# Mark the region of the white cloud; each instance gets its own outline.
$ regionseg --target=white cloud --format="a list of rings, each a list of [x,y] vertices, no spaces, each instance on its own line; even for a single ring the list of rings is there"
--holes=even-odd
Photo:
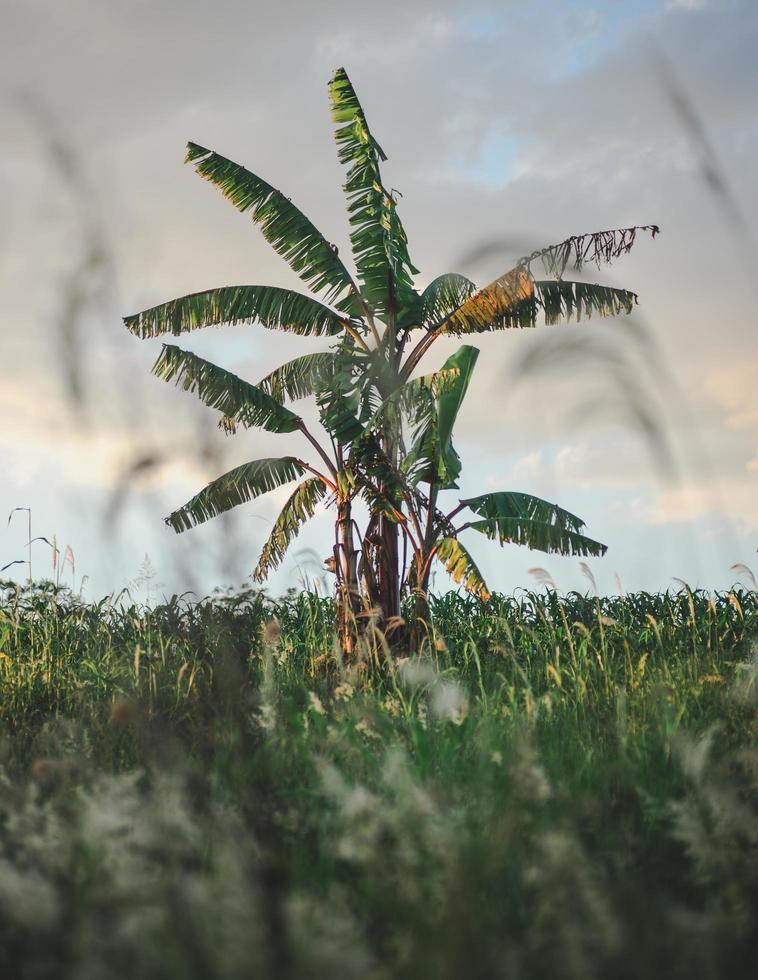
[[[758,354],[751,352],[736,352],[731,357],[727,351],[725,361],[721,366],[706,373],[703,383],[703,390],[716,404],[723,414],[723,424],[732,430],[758,435],[758,385],[755,380],[758,376]]]
[[[656,489],[620,501],[612,506],[618,520],[629,525],[641,524],[655,526],[692,523],[706,517],[728,522],[732,529],[744,535],[758,531],[758,496],[755,491],[755,478],[740,479],[731,478],[720,480],[713,484],[691,481],[684,482],[676,487]]]
[[[546,466],[543,450],[535,450],[518,459],[514,464],[511,471],[511,475],[514,482],[520,482],[526,480],[530,482],[534,481],[538,482],[545,479]]]

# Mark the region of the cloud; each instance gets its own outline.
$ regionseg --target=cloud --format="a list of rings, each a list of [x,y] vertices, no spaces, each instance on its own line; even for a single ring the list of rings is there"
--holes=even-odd
[[[652,475],[640,466],[639,447],[635,447],[633,439],[622,436],[611,440],[606,437],[585,440],[533,450],[515,459],[505,474],[492,475],[488,479],[488,486],[502,488],[510,485],[515,489],[530,487],[541,488],[530,491],[537,493],[546,488],[551,488],[554,494],[562,488],[579,489],[612,489],[636,487],[653,482]]]
[[[631,526],[637,523],[655,526],[693,523],[706,517],[728,522],[735,531],[742,536],[753,534],[758,528],[758,502],[755,491],[755,479],[721,479],[716,487],[697,482],[690,482],[677,487],[661,490],[654,494],[639,495],[630,501],[626,500],[618,506],[618,516]]]
[[[703,390],[713,401],[723,416],[723,425],[737,432],[743,432],[758,437],[758,387],[755,382],[758,377],[758,355],[754,352],[746,352],[730,357],[728,351],[723,365],[706,373],[703,383]]]
[[[3,454],[6,475],[22,489],[40,481],[61,481],[71,489],[86,487],[108,493],[118,487],[136,458],[152,454],[166,461],[147,470],[130,485],[133,492],[146,492],[165,482],[181,485],[201,485],[209,479],[209,467],[198,454],[187,452],[187,443],[153,440],[139,449],[134,428],[123,424],[84,424],[71,414],[70,404],[51,395],[46,400],[24,405],[27,389],[11,382],[0,390],[0,413],[13,419],[13,425],[0,429],[0,450]]]

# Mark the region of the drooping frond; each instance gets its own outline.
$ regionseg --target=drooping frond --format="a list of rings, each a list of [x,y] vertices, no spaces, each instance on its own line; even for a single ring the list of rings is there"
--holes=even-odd
[[[570,263],[574,269],[580,269],[585,262],[591,262],[599,267],[601,263],[609,263],[620,256],[629,252],[634,245],[638,232],[649,232],[654,239],[661,229],[656,225],[650,224],[619,229],[613,229],[572,236],[557,244],[538,250],[520,259],[518,265],[529,268],[535,259],[540,259],[547,274],[560,277]]]
[[[316,478],[310,478],[299,485],[288,499],[281,511],[268,538],[263,547],[256,567],[251,576],[257,582],[263,582],[270,572],[280,565],[291,543],[298,534],[303,524],[313,516],[316,506],[326,493],[326,488],[322,481]]]
[[[266,458],[246,463],[228,472],[209,484],[187,503],[165,519],[165,523],[179,533],[198,525],[234,507],[264,494],[303,475],[305,471],[303,464],[294,457]]]
[[[544,314],[546,324],[554,324],[563,319],[569,320],[574,316],[578,322],[583,317],[588,318],[595,314],[605,317],[611,317],[631,313],[638,296],[632,291],[596,284],[563,280],[534,281],[535,293],[534,316],[540,309]]]
[[[223,287],[188,295],[124,318],[125,325],[133,333],[142,338],[149,338],[169,333],[175,335],[209,326],[257,322],[270,329],[277,329],[303,335],[336,335],[343,331],[341,318],[333,311],[316,300],[292,290],[262,285]]]
[[[534,280],[524,268],[517,267],[476,292],[433,328],[443,334],[459,335],[486,331],[517,325],[532,325],[533,319]],[[518,322],[522,315],[527,322],[523,324]]]
[[[554,324],[563,319],[581,319],[596,315],[608,317],[631,313],[638,296],[632,291],[603,285],[557,279],[553,280],[532,280],[524,270],[518,267],[475,294],[437,328],[441,333],[462,335],[500,329],[535,327],[539,313],[544,314],[546,324]]]
[[[446,537],[441,539],[437,547],[435,555],[444,565],[446,570],[457,584],[461,585],[470,593],[484,600],[488,600],[491,594],[480,572],[471,556],[461,542],[451,537]]]
[[[414,300],[412,277],[417,271],[412,265],[408,254],[407,237],[398,214],[394,194],[383,186],[379,164],[388,158],[370,131],[362,108],[345,70],[339,68],[328,85],[333,120],[338,126],[335,132],[339,161],[349,168],[344,188],[347,197],[353,255],[362,285],[362,292],[372,310],[380,316],[399,312]]]
[[[471,280],[464,276],[456,273],[449,273],[438,277],[429,284],[421,295],[420,326],[434,327],[458,310],[476,291],[476,286]]]
[[[543,522],[518,518],[497,520],[485,520],[473,522],[465,526],[476,530],[493,540],[498,540],[500,544],[511,543],[522,545],[534,550],[565,555],[602,557],[607,550],[606,546],[581,534]]]
[[[285,407],[268,393],[193,353],[165,343],[153,369],[153,374],[167,381],[173,381],[187,391],[195,393],[207,405],[220,411],[227,427],[231,424],[240,424],[246,427],[259,427],[268,431],[281,433],[295,431],[301,421],[300,417]]]
[[[512,492],[496,492],[460,501],[483,519],[465,524],[461,529],[470,527],[501,543],[514,543],[548,553],[557,553],[565,555],[602,556],[606,550],[606,546],[583,535],[584,522],[575,515],[543,499],[527,494]]]
[[[349,294],[353,285],[351,276],[338,256],[336,246],[327,241],[304,214],[281,192],[256,175],[230,160],[197,144],[188,143],[186,162],[193,163],[198,174],[218,187],[224,195],[242,213],[250,212],[252,218],[259,226],[265,238],[315,292],[325,292],[327,301],[334,301],[345,294]]]
[[[271,372],[259,382],[259,387],[270,394],[278,401],[282,402],[285,398],[296,400],[313,395],[328,379],[334,370],[337,356],[336,352],[328,351],[307,354],[293,359]]]

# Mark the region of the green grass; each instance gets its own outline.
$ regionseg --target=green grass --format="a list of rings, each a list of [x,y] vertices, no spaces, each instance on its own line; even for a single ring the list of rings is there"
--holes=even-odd
[[[758,610],[754,593],[633,595],[610,599],[534,594],[494,597],[487,605],[452,594],[432,600],[433,630],[425,655],[392,665],[378,644],[365,665],[344,665],[334,649],[331,603],[304,592],[274,601],[255,591],[145,608],[122,601],[89,605],[52,587],[0,592],[0,964],[4,977],[246,978],[685,977],[752,977],[758,945],[753,924],[758,920],[758,662],[754,657]]]

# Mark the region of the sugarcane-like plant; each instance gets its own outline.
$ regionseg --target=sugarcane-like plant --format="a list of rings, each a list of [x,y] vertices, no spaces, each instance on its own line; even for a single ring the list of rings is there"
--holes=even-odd
[[[631,312],[637,296],[628,290],[563,279],[566,268],[610,261],[630,250],[639,231],[658,232],[654,224],[576,236],[522,258],[514,268],[480,290],[465,276],[447,273],[418,291],[395,195],[384,185],[379,165],[387,158],[371,132],[347,73],[339,68],[329,86],[339,160],[347,167],[345,190],[355,273],[344,263],[336,248],[282,192],[235,162],[191,142],[186,160],[259,226],[265,238],[318,297],[265,284],[222,287],[189,295],[124,318],[128,330],[143,338],[180,334],[211,325],[246,323],[333,340],[330,349],[294,358],[254,385],[176,345],[164,344],[153,373],[192,392],[221,413],[220,424],[228,433],[251,426],[282,434],[300,432],[312,446],[312,459],[289,456],[247,462],[215,480],[165,520],[178,533],[282,485],[303,478],[285,504],[262,551],[253,577],[260,582],[280,563],[290,543],[321,502],[335,505],[334,567],[341,641],[348,654],[354,649],[354,625],[364,607],[379,609],[386,623],[399,616],[402,583],[419,596],[428,588],[430,555],[441,558],[456,579],[482,597],[486,593],[472,561],[436,506],[439,491],[454,487],[460,463],[452,445],[452,425],[473,368],[473,348],[462,348],[457,362],[432,375],[414,378],[415,370],[438,338],[534,326],[541,315],[549,323],[592,315],[611,316]],[[580,536],[581,522],[562,511],[535,511],[526,496],[487,495],[464,502],[480,518],[468,525],[499,539],[563,553],[598,554],[603,547]],[[314,433],[285,402],[315,396],[323,434]],[[358,495],[369,503],[369,519],[363,534],[357,534],[352,507]],[[399,536],[414,552],[409,574],[403,575]],[[404,441],[408,426],[416,430],[409,454]],[[531,270],[540,264],[547,278],[537,280]],[[428,485],[425,505],[419,485]]]

